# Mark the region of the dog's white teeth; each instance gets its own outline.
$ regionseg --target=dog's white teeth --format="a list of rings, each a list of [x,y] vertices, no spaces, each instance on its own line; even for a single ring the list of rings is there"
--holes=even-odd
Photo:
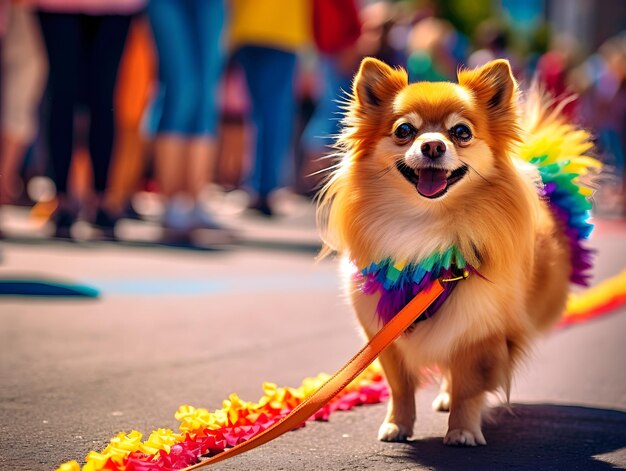
[[[452,172],[453,171],[447,171],[446,174],[446,178],[449,178],[451,176]]]

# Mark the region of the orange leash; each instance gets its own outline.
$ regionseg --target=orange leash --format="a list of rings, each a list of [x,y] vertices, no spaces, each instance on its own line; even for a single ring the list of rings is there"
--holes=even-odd
[[[341,391],[375,360],[380,353],[415,321],[444,291],[440,281],[435,281],[431,286],[419,293],[374,336],[351,360],[338,371],[314,393],[293,409],[290,413],[262,432],[252,438],[206,460],[186,468],[182,471],[190,471],[214,464],[242,453],[264,444],[295,428],[307,420]]]

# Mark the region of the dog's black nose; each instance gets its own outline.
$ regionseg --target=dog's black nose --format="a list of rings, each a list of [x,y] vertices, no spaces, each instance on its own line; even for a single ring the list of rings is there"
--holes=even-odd
[[[421,151],[424,156],[432,159],[436,159],[441,157],[445,153],[446,149],[445,143],[439,140],[433,140],[425,142],[421,145]]]

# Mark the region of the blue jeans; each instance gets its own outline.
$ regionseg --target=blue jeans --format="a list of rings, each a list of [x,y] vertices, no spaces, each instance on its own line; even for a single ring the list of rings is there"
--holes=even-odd
[[[243,46],[234,54],[234,59],[242,66],[248,87],[252,104],[252,116],[256,131],[255,157],[252,171],[247,183],[261,198],[266,198],[271,191],[282,185],[293,137],[293,122],[295,118],[295,108],[294,85],[297,58],[295,53],[261,46]]]
[[[189,136],[215,136],[218,122],[217,95],[224,60],[224,48],[222,42],[222,33],[225,20],[225,6],[223,0],[151,0],[148,6],[148,12],[158,53],[160,89],[159,101],[154,108],[161,112],[158,124],[158,132],[174,133]]]

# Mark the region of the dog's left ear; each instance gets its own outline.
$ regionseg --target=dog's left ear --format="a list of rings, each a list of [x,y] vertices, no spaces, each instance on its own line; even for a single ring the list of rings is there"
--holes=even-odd
[[[471,92],[474,96],[478,106],[483,112],[485,123],[485,127],[489,129],[489,135],[497,137],[497,141],[490,142],[491,147],[506,151],[511,150],[515,142],[520,142],[521,136],[518,119],[517,106],[517,85],[507,60],[500,59],[492,61],[481,67],[473,70],[463,70],[458,73],[458,84]]]
[[[365,58],[362,62],[359,70],[354,80],[353,88],[353,92],[356,104],[365,110],[372,111],[388,105],[395,95],[408,84],[408,78],[405,71],[392,68],[383,62],[373,58]]]
[[[509,111],[513,112],[515,104],[517,86],[508,61],[503,59],[499,59],[490,62],[479,68],[472,70],[463,70],[458,73],[458,81],[460,85],[470,90],[474,93],[477,100],[490,115],[495,118]]]

